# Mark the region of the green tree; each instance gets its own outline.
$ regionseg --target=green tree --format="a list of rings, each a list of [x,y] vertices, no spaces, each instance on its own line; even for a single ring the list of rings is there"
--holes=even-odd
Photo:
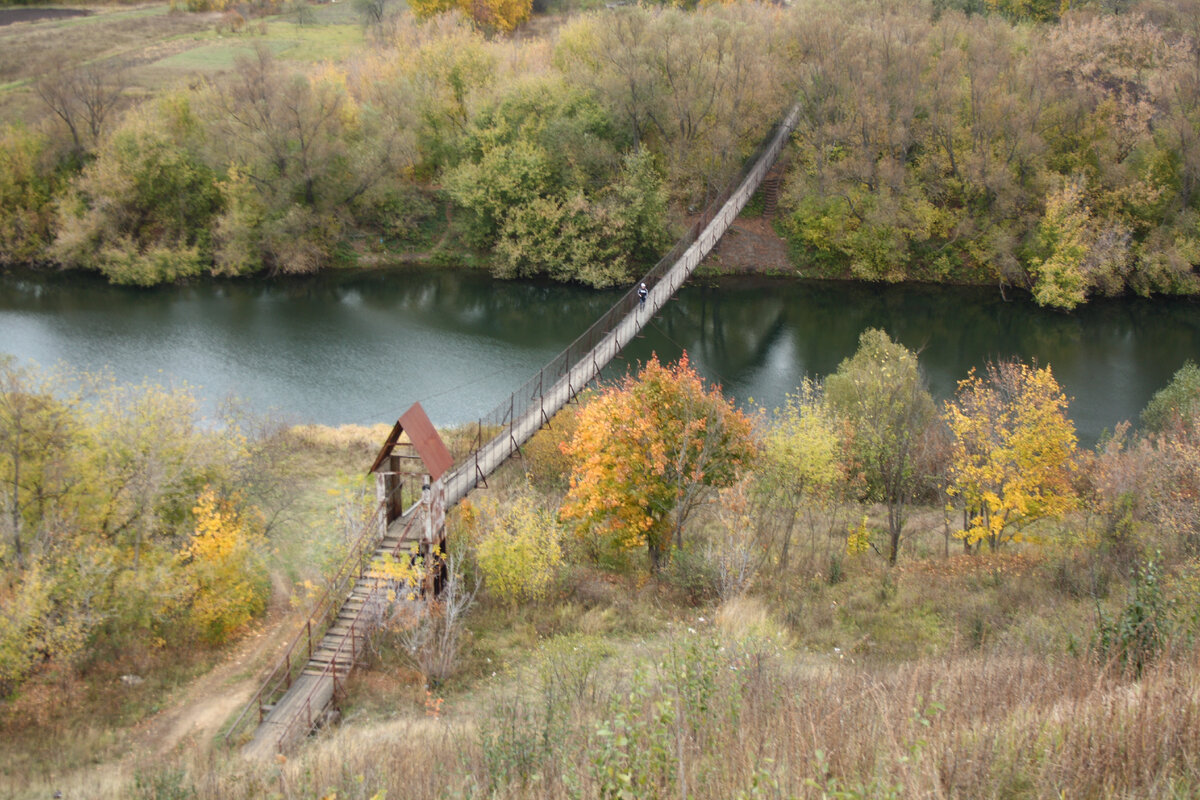
[[[921,449],[935,415],[934,404],[918,365],[916,355],[878,329],[868,329],[861,334],[857,353],[842,362],[835,373],[825,380],[826,401],[830,409],[843,423],[846,451],[851,461],[850,470],[861,478],[862,499],[884,503],[887,509],[889,542],[888,561],[894,565],[897,561],[908,505],[926,482],[921,467]]]
[[[61,188],[62,179],[60,171],[52,162],[48,141],[45,136],[18,126],[0,128],[0,261],[27,262],[43,257],[44,250],[53,239],[54,210],[53,199]]]
[[[80,432],[80,426],[71,401],[60,400],[56,395],[60,388],[52,379],[31,369],[20,367],[12,356],[0,355],[0,507],[7,543],[4,561],[13,560],[19,570],[24,568],[35,539],[44,535],[43,523],[59,500],[74,488],[81,478],[75,471]]]
[[[211,228],[221,203],[215,176],[183,137],[172,136],[172,126],[156,110],[144,109],[131,115],[100,147],[94,160],[72,184],[72,190],[63,203],[62,220],[53,253],[65,264],[99,270],[114,283],[150,285],[196,276],[211,262]],[[188,110],[183,113],[192,119],[182,124],[193,129],[199,124]]]
[[[779,554],[779,567],[785,571],[788,567],[793,531],[802,508],[825,505],[833,493],[840,477],[839,448],[836,423],[824,403],[822,387],[808,379],[796,393],[788,395],[785,407],[776,409],[764,432],[762,454],[754,471],[754,491],[763,501],[764,509],[783,516],[783,530]]]
[[[1200,417],[1200,368],[1189,359],[1174,375],[1167,386],[1155,393],[1141,414],[1141,421],[1145,430],[1150,433],[1163,433],[1175,427],[1190,429]]]
[[[647,546],[653,571],[664,567],[671,545],[682,546],[684,528],[689,516],[713,489],[731,485],[756,453],[750,420],[721,395],[719,388],[708,388],[690,366],[685,354],[676,365],[664,368],[654,356],[638,373],[603,391],[580,411],[577,429],[564,450],[572,462],[571,487],[560,512],[563,519],[576,521],[580,535],[597,537],[624,549]]]
[[[1035,279],[1033,290],[1034,297],[1038,304],[1070,309],[1086,301],[1087,282],[1085,272],[1085,262],[1090,252],[1090,212],[1083,203],[1081,187],[1075,181],[1064,181],[1060,188],[1047,197],[1044,215],[1037,229],[1038,244],[1044,255],[1031,259],[1031,266]]]

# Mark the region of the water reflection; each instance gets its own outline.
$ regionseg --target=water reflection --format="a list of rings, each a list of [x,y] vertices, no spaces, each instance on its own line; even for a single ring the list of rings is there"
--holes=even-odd
[[[328,423],[389,421],[418,399],[440,425],[465,421],[488,411],[604,313],[622,291],[594,292],[548,283],[496,283],[480,272],[402,270],[337,274],[270,282],[234,282],[141,290],[110,286],[85,275],[0,275],[0,350],[43,363],[62,361],[86,369],[110,368],[122,380],[169,377],[197,384],[210,404],[231,393],[262,409],[275,407],[298,419]],[[880,327],[917,351],[935,394],[945,397],[968,371],[992,358],[1016,356],[1051,366],[1073,400],[1071,412],[1087,444],[1122,419],[1132,418],[1187,358],[1200,360],[1200,304],[1185,300],[1097,301],[1071,315],[1043,310],[1027,302],[1006,302],[991,289],[871,286],[744,278],[696,281],[680,292],[608,372],[617,375],[656,352],[666,361],[687,350],[699,370],[739,400],[776,406],[807,375],[826,375],[851,353],[863,328]]]

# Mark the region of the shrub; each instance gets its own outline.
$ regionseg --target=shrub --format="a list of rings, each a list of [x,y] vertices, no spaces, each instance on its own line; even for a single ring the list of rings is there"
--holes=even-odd
[[[522,492],[502,515],[489,514],[494,518],[478,545],[476,555],[479,568],[490,592],[514,609],[519,603],[544,598],[562,558],[561,530],[552,512],[539,505],[531,491]]]
[[[1146,666],[1156,659],[1166,647],[1169,639],[1170,604],[1163,591],[1160,561],[1152,558],[1140,569],[1135,572],[1128,602],[1115,619],[1108,619],[1101,609],[1096,644],[1097,655],[1139,678]]]

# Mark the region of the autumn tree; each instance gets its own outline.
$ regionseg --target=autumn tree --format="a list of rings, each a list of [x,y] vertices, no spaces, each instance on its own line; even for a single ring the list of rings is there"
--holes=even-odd
[[[578,428],[564,450],[572,462],[570,489],[560,512],[563,519],[574,521],[581,536],[594,536],[627,550],[643,546],[649,550],[651,569],[656,571],[665,565],[671,545],[682,546],[685,522],[712,489],[731,485],[755,453],[750,420],[720,393],[719,387],[708,387],[692,368],[685,354],[675,366],[662,366],[656,356],[643,365],[636,377],[629,375],[600,394],[580,410]]]
[[[419,19],[425,19],[451,11],[459,11],[466,17],[483,28],[508,34],[529,18],[532,10],[532,0],[412,0],[408,5]]]
[[[796,51],[788,43],[790,16],[768,6],[753,4],[713,5],[700,9],[629,7],[580,18],[567,27],[559,38],[554,61],[569,82],[587,90],[601,101],[639,147],[649,147],[662,157],[675,192],[700,202],[723,184],[789,101],[792,75],[788,60]]]
[[[908,506],[926,482],[921,470],[923,442],[935,417],[934,404],[918,365],[916,355],[878,329],[868,329],[861,334],[857,352],[842,362],[835,373],[826,379],[826,403],[842,423],[845,450],[851,461],[850,471],[860,477],[859,494],[865,500],[883,503],[887,507],[890,564],[896,564]]]
[[[989,364],[983,377],[973,372],[960,383],[955,397],[946,404],[944,415],[953,436],[950,471],[955,493],[963,500],[968,516],[968,528],[959,535],[972,545],[985,540],[992,550],[1009,541],[1020,541],[1023,529],[1038,519],[1055,516],[1076,507],[1077,498],[1071,482],[1076,444],[1074,426],[1066,414],[1068,402],[1048,367],[1040,369],[1015,361]]]
[[[210,487],[205,487],[192,511],[195,522],[191,540],[178,556],[186,571],[186,579],[192,588],[188,612],[201,640],[218,645],[264,610],[269,587],[261,560],[255,517],[239,511],[229,499],[220,496]]]
[[[562,559],[561,530],[553,512],[540,504],[536,496],[527,487],[502,511],[494,506],[481,508],[483,535],[476,548],[476,557],[486,585],[495,596],[514,609],[520,602],[541,599],[545,594]]]
[[[785,405],[775,411],[765,426],[761,456],[754,471],[754,494],[762,500],[761,511],[780,517],[782,532],[779,543],[778,564],[781,569],[788,569],[793,535],[797,520],[804,509],[826,508],[840,478],[838,437],[836,423],[824,403],[822,386],[807,379],[796,393],[788,395]]]

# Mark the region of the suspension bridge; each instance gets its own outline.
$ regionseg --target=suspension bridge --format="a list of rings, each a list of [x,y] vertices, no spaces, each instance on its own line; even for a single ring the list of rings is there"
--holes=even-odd
[[[246,742],[242,752],[251,757],[283,752],[324,722],[345,692],[345,680],[362,656],[394,584],[372,566],[420,547],[426,552],[440,545],[431,532],[438,529],[433,513],[442,514],[481,484],[585,387],[597,380],[601,372],[661,309],[718,243],[766,177],[796,125],[800,111],[797,104],[746,162],[740,174],[703,212],[684,237],[642,279],[650,288],[643,304],[634,287],[566,349],[493,410],[474,424],[474,440],[469,453],[454,466],[419,404],[401,416],[370,471],[381,475],[376,506],[328,587],[246,707],[224,733],[230,746]],[[432,483],[420,494],[410,492],[411,505],[405,505],[400,475],[404,445],[417,452],[406,457],[420,460]],[[430,503],[430,491],[436,492],[436,502]]]

